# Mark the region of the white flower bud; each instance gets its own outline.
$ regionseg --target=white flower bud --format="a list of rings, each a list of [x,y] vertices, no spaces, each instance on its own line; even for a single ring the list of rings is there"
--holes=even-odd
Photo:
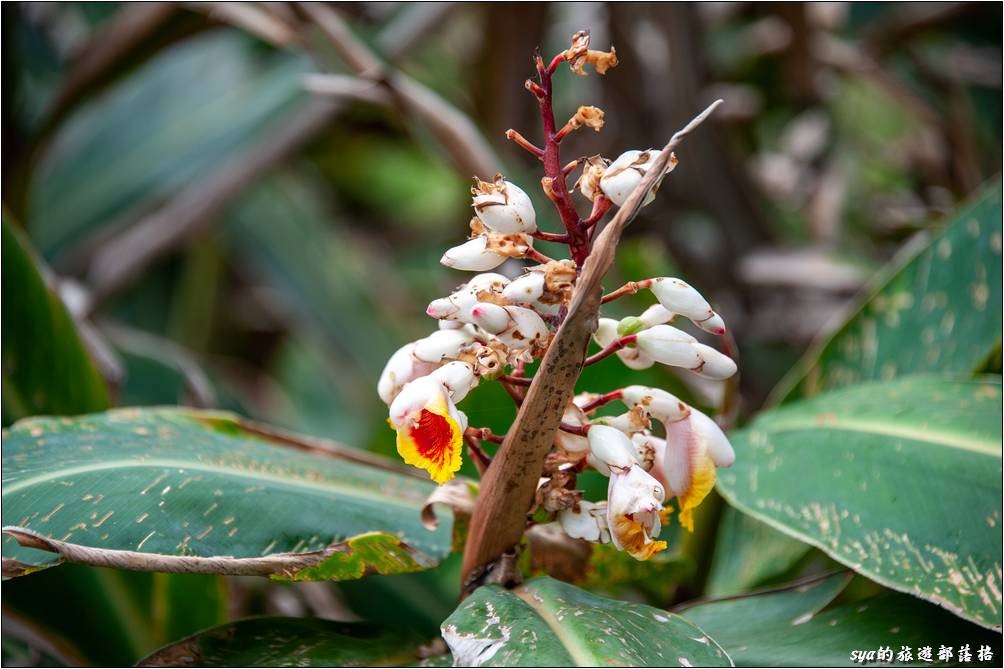
[[[499,293],[510,283],[510,279],[501,274],[490,272],[486,272],[477,274],[467,281],[459,290],[471,291],[475,292],[488,291]]]
[[[460,312],[460,308],[450,296],[433,300],[428,306],[426,312],[429,316],[437,319],[456,320]]]
[[[557,518],[566,534],[573,539],[582,539],[594,543],[610,543],[610,538],[606,517],[607,511],[607,502],[592,503],[587,501],[579,501],[576,506],[559,512]]]
[[[661,389],[637,385],[633,385],[623,388],[621,397],[622,401],[629,406],[639,407],[646,413],[664,424],[677,421],[687,417],[691,411],[690,407],[674,395]]]
[[[536,232],[535,213],[530,197],[519,187],[497,175],[493,184],[477,180],[472,190],[473,198],[472,205],[479,220],[491,231],[506,234],[522,233],[529,234]]]
[[[690,335],[669,325],[658,325],[642,331],[637,334],[636,345],[641,351],[655,360],[663,364],[691,369],[699,368],[702,360],[696,347],[696,340]]]
[[[724,322],[713,310],[704,297],[687,283],[679,279],[668,277],[653,278],[650,290],[664,307],[668,310],[686,317],[703,329],[713,334],[722,335],[725,331]]]
[[[472,323],[492,334],[498,334],[506,330],[510,325],[510,314],[505,308],[495,304],[483,302],[478,302],[471,307],[470,312],[470,319]]]
[[[647,429],[649,425],[645,414],[634,411],[630,411],[614,416],[605,416],[597,418],[592,421],[594,425],[599,424],[613,427],[624,433],[629,435],[642,430]]]
[[[654,304],[649,307],[638,317],[644,328],[649,328],[655,325],[659,325],[668,323],[673,320],[676,314],[666,308],[660,304]]]
[[[439,261],[445,266],[460,270],[481,272],[493,269],[503,263],[507,257],[488,249],[488,235],[479,235],[462,244],[448,249]]]
[[[474,338],[468,330],[462,329],[449,329],[447,330],[438,330],[426,337],[415,342],[414,356],[421,361],[433,363],[439,363],[445,358],[456,358],[464,346],[473,342]]]
[[[549,331],[546,323],[535,311],[517,306],[505,306],[505,311],[509,314],[510,320],[509,326],[496,336],[511,348],[526,348],[536,343],[545,341]]]
[[[616,351],[618,358],[630,369],[639,370],[646,369],[652,366],[654,362],[652,358],[637,348],[629,347]],[[618,337],[617,329],[619,324],[616,320],[608,318],[599,318],[597,329],[593,334],[593,338],[601,347],[605,348],[614,342]]]
[[[465,328],[466,324],[462,322],[453,320],[441,319],[438,322],[438,326],[440,330],[454,330],[461,329]]]
[[[555,442],[558,447],[567,453],[574,454],[582,454],[589,450],[589,443],[587,438],[583,436],[566,432],[562,430],[558,430],[555,437]],[[588,423],[587,417],[575,403],[566,407],[562,417],[562,422],[569,425],[578,426],[582,426]]]
[[[414,355],[417,342],[410,342],[397,350],[387,362],[380,376],[378,383],[378,394],[383,402],[389,405],[406,384],[433,371],[437,365],[432,363],[417,360]]]
[[[467,363],[459,361],[454,361],[446,364],[433,371],[429,376],[439,380],[450,392],[452,401],[458,403],[463,400],[472,388],[477,386],[479,380],[471,366]]]
[[[635,448],[631,440],[625,433],[614,427],[603,425],[593,424],[587,434],[590,450],[589,463],[601,473],[609,476],[611,467],[625,469],[637,463]]]
[[[737,370],[737,366],[734,360],[728,356],[711,347],[700,343],[696,343],[695,347],[702,361],[701,366],[697,369],[693,370],[699,375],[710,379],[721,380],[729,378],[735,374]]]
[[[653,149],[645,151],[634,150],[625,152],[607,167],[600,181],[600,186],[605,195],[618,206],[622,206],[660,155],[661,151]],[[661,181],[661,177],[646,196],[643,202],[643,206],[653,201]],[[666,175],[676,167],[675,157],[671,157],[666,169]]]
[[[532,303],[536,303],[544,293],[546,278],[543,272],[531,271],[516,279],[503,289],[502,294],[505,298],[514,302]]]

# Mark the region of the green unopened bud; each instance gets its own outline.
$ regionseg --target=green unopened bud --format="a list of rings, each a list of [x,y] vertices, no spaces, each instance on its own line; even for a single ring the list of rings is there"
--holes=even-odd
[[[622,337],[638,333],[643,329],[645,324],[639,317],[629,316],[620,321],[617,328],[617,334]]]

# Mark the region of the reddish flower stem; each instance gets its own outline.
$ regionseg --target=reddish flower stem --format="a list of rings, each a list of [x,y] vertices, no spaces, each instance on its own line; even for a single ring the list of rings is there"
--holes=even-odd
[[[648,280],[636,282],[632,281],[627,283],[623,286],[605,295],[601,299],[601,303],[607,303],[623,296],[637,293],[641,289],[650,287],[652,281]]]
[[[568,243],[569,237],[567,233],[550,233],[537,230],[532,236],[537,239],[544,241],[563,243]]]
[[[622,397],[623,389],[617,389],[619,390],[612,391],[600,396],[580,407],[583,412],[588,413],[596,409]]]
[[[512,129],[508,129],[505,134],[506,138],[514,142],[518,145],[526,150],[537,158],[542,158],[544,151],[525,138],[518,132]]]
[[[507,375],[503,375],[497,378],[504,383],[517,386],[530,386],[533,380],[533,377],[528,377]]]
[[[550,179],[550,195],[569,237],[568,243],[570,254],[577,267],[581,267],[589,253],[588,238],[570,196],[567,186],[559,149],[560,137],[556,130],[553,108],[552,75],[557,67],[563,60],[563,55],[559,54],[546,69],[541,58],[536,59],[541,88],[544,94],[539,99],[544,138],[544,146],[542,160],[546,177]]]
[[[589,217],[582,222],[582,226],[586,228],[591,228],[597,224],[611,207],[613,202],[601,195],[596,198],[593,203],[593,207]]]
[[[466,442],[468,454],[477,469],[479,476],[483,476],[491,463],[491,459],[481,446],[477,437],[469,433],[464,433],[464,441]]]
[[[545,264],[554,261],[554,259],[536,250],[537,249],[530,248],[524,256]]]
[[[468,427],[465,432],[465,436],[472,436],[478,439],[500,444],[504,439],[505,435],[495,435],[490,428],[482,427],[483,428]]]
[[[622,349],[626,346],[634,343],[637,339],[637,335],[629,335],[620,338],[593,355],[586,358],[582,366],[588,366],[600,361],[611,355],[617,351]]]
[[[562,431],[580,436],[586,436],[591,425],[577,426],[562,422],[559,425],[559,429]]]

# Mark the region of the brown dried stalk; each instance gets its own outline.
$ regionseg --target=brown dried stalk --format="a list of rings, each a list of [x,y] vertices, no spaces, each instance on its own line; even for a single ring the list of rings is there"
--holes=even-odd
[[[717,100],[670,139],[657,160],[615,216],[596,238],[576,284],[567,315],[556,332],[506,438],[481,482],[480,494],[472,518],[462,566],[463,593],[468,594],[488,577],[496,561],[520,542],[526,523],[526,514],[531,505],[545,458],[552,445],[567,404],[570,400],[585,359],[589,340],[597,325],[602,292],[602,279],[614,260],[615,249],[623,231],[640,209],[644,198],[664,173],[672,151],[686,135],[703,122],[722,101]]]

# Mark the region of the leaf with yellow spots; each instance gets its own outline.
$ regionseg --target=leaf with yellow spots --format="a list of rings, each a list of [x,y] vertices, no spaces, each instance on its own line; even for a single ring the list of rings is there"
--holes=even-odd
[[[814,346],[773,391],[770,403],[778,403],[869,380],[887,380],[909,374],[924,373],[967,374],[983,370],[995,351],[1000,351],[1002,324],[1002,189],[998,182],[946,220],[943,226],[914,239],[884,272],[879,273],[848,320],[831,335]]]
[[[778,530],[821,549],[833,558],[882,585],[935,602],[960,616],[999,630],[1004,603],[1001,598],[1002,459],[1002,388],[1000,376],[969,378],[913,376],[889,382],[860,384],[760,413],[748,428],[730,435],[737,455],[734,467],[720,471],[718,490],[733,506]]]

